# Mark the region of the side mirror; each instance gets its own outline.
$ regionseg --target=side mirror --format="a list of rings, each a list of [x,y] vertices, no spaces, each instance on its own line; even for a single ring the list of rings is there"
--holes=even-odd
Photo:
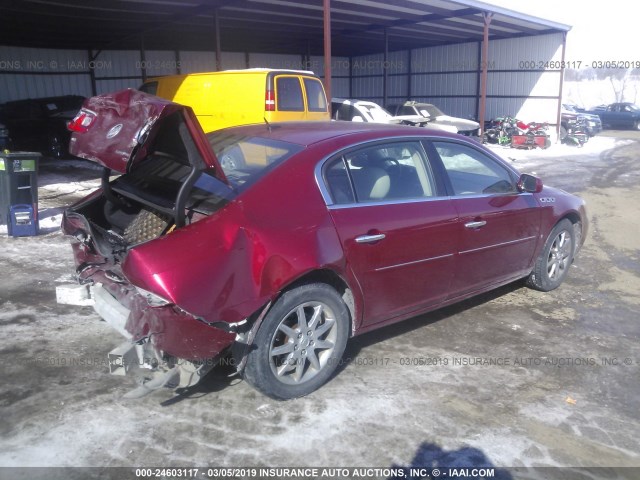
[[[363,117],[359,116],[360,115],[356,115],[352,117],[351,121],[354,122],[364,122],[364,121]]]
[[[517,186],[518,190],[521,192],[538,193],[542,191],[543,187],[543,183],[541,179],[535,176],[528,174],[521,174],[518,181]]]

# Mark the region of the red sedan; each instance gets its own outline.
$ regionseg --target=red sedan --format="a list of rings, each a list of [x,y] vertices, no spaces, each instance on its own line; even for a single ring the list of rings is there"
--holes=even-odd
[[[131,89],[90,99],[69,126],[73,132],[70,153],[99,162],[106,168],[101,188],[65,211],[62,230],[71,237],[80,282],[91,284],[96,311],[128,340],[109,355],[113,374],[144,368],[155,373],[147,388],[162,386],[188,387],[194,384],[222,358],[232,358],[240,374],[256,388],[273,398],[287,399],[308,394],[329,380],[342,355],[348,338],[458,301],[520,279],[545,292],[559,287],[586,235],[587,223],[583,200],[565,192],[544,186],[538,178],[519,173],[487,149],[464,137],[426,129],[341,122],[264,124],[226,129],[205,136],[190,109]]]

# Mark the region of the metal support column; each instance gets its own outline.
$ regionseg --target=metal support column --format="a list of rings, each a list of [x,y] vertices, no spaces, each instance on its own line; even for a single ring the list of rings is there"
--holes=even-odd
[[[331,82],[332,78],[331,65],[332,61],[331,44],[331,11],[330,0],[323,0],[324,39],[324,87],[329,102],[331,102],[332,95],[331,94]]]
[[[563,90],[565,57],[566,45],[567,32],[563,32],[563,36],[561,56],[561,67],[560,72],[559,91],[557,111],[556,132],[556,142],[560,141],[561,116],[562,108],[562,100]]]
[[[412,93],[412,78],[413,74],[412,59],[412,51],[413,50],[409,49],[408,54],[407,80],[407,96],[406,100],[410,100],[413,98]]]
[[[215,42],[216,71],[220,71],[222,69],[221,48],[220,31],[219,14],[217,8],[214,13]]]
[[[388,28],[384,27],[384,47],[383,70],[383,108],[386,108],[388,101],[388,97],[387,92],[388,88],[388,64],[389,66],[388,59]]]
[[[480,86],[480,103],[479,112],[480,134],[482,139],[484,133],[484,126],[486,110],[486,96],[488,72],[488,65],[489,61],[488,57],[489,49],[489,28],[493,14],[488,12],[483,12],[484,26],[484,33],[482,49],[483,50],[482,59],[482,72]]]
[[[144,83],[147,79],[146,57],[145,53],[144,38],[144,34],[140,36],[140,54],[141,66],[142,80]]]

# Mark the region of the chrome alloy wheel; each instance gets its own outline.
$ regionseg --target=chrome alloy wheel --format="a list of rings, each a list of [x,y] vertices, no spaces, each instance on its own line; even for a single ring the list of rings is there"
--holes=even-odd
[[[569,266],[572,250],[571,234],[566,230],[562,230],[554,239],[550,249],[547,264],[547,273],[550,280],[554,281],[562,277]]]
[[[280,322],[272,337],[269,346],[269,360],[271,369],[277,379],[283,383],[291,385],[297,385],[307,382],[321,372],[326,365],[334,350],[338,334],[338,330],[334,312],[324,303],[313,301],[304,303],[291,310]]]

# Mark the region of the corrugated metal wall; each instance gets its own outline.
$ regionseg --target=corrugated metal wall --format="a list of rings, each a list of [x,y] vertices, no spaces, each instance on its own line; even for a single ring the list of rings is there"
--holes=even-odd
[[[385,66],[383,54],[356,57],[352,59],[352,86],[351,97],[382,103],[384,98],[383,83],[384,68],[387,68],[387,104],[395,104],[410,99],[433,103],[449,114],[462,117],[478,117],[481,60],[480,56],[481,42],[415,49],[410,51],[390,53]],[[554,63],[561,59],[562,33],[540,36],[490,41],[489,52],[486,119],[504,115],[514,115],[526,121],[556,121],[561,70]]]
[[[0,46],[0,92],[0,103],[11,100],[35,97],[57,96],[70,94],[91,95],[91,84],[90,77],[87,72],[88,52],[80,50],[47,50],[13,47]]]
[[[145,51],[143,59],[141,51],[102,51],[94,58],[89,57],[97,52],[77,50],[54,50],[0,46],[0,103],[13,100],[72,94],[91,96],[94,82],[97,94],[130,87],[135,89],[142,83],[144,74],[148,77],[181,73],[190,73],[216,70],[215,52],[177,51]],[[227,52],[221,52],[222,69],[237,69],[262,67],[312,70],[319,75],[323,75],[323,57],[313,57],[307,61],[300,55],[288,55]],[[341,95],[349,95],[349,63],[347,58],[335,57],[332,68],[334,78],[332,88]]]
[[[169,51],[145,51],[143,59],[140,51],[103,51],[91,60],[89,52],[78,50],[51,50],[0,46],[0,102],[24,98],[72,94],[91,95],[93,82],[97,93],[139,86],[144,76],[151,76],[216,70],[215,52]],[[351,58],[332,58],[332,96],[364,99],[383,103],[385,86],[384,73],[387,72],[386,83],[387,104],[393,104],[412,99],[434,103],[449,114],[464,117],[477,117],[481,43],[475,42],[390,53],[385,63],[383,53]],[[560,70],[552,62],[560,60],[562,34],[490,41],[486,119],[502,115],[514,115],[527,121],[533,120],[555,122],[560,78]],[[324,73],[323,57],[313,56],[222,52],[222,69],[265,67],[311,70],[322,77]]]

